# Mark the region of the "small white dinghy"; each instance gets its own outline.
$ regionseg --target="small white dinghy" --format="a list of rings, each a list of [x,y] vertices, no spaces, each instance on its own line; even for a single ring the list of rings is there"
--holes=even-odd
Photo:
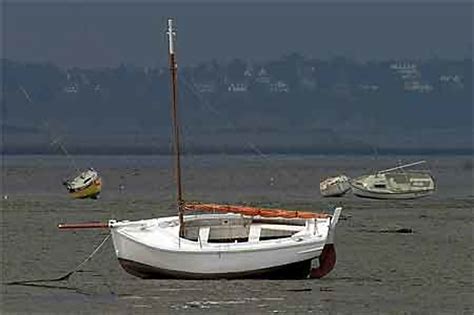
[[[354,179],[350,182],[354,195],[365,198],[380,199],[415,199],[428,196],[435,191],[435,181],[433,177],[428,171],[414,170],[404,170],[406,168],[426,162],[420,161],[376,172],[375,174],[365,175]]]
[[[321,278],[332,270],[336,262],[336,257],[334,244],[335,228],[342,209],[337,207],[332,215],[311,212],[212,204],[186,203],[182,197],[179,134],[177,114],[176,69],[174,46],[175,31],[173,27],[173,20],[169,19],[167,32],[169,43],[170,65],[172,81],[172,97],[175,169],[177,185],[177,200],[178,216],[132,221],[112,221],[104,223],[60,224],[59,229],[96,228],[107,228],[111,232],[116,255],[122,267],[131,274],[141,278],[220,279],[248,278],[283,279]],[[205,211],[213,213],[184,215],[185,211]],[[318,268],[312,268],[312,262],[316,258],[319,262]]]
[[[351,189],[350,182],[350,178],[345,175],[339,175],[339,176],[327,178],[320,183],[320,192],[323,197],[338,197],[342,196]]]

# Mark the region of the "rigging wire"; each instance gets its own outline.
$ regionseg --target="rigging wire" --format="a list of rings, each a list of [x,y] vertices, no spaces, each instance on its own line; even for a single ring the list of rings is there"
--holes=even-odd
[[[207,99],[203,98],[200,94],[196,89],[194,83],[190,81],[189,82],[182,76],[178,77],[187,89],[189,91],[199,100],[198,104],[199,104],[225,122],[227,127],[234,130],[238,130],[237,129],[236,125],[226,117],[219,111],[213,106],[211,105]],[[257,145],[250,140],[246,139],[245,144],[251,151],[259,157],[268,162],[273,162],[268,155],[264,153]],[[284,174],[291,178],[291,174],[283,169],[279,168],[278,171],[280,174]],[[270,181],[272,186],[274,185],[275,178],[271,177]]]
[[[78,173],[80,173],[80,170],[75,160],[72,155],[71,156],[62,142],[61,142],[59,137],[54,137],[54,135],[52,131],[52,129],[47,122],[44,125],[49,134],[51,139],[52,139],[51,144],[53,145],[57,145],[63,153],[69,160],[72,166],[77,172]]]
[[[202,97],[198,91],[196,91],[195,86],[192,82],[189,82],[184,79],[183,76],[180,76],[179,79],[188,89],[200,102],[197,104],[205,105],[206,109],[213,113],[219,118],[223,118],[228,127],[235,130],[238,128],[220,112],[214,107],[209,103],[209,101]],[[268,160],[268,156],[263,153],[255,144],[247,140],[246,145],[256,154]]]

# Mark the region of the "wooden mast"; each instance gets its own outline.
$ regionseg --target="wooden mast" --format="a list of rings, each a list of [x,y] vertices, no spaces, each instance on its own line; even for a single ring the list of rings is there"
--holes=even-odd
[[[173,130],[174,146],[175,168],[175,173],[177,188],[177,204],[180,227],[179,232],[180,237],[182,237],[184,233],[183,206],[182,192],[181,175],[180,152],[180,131],[178,119],[177,96],[177,66],[175,54],[175,39],[176,33],[173,24],[173,19],[169,18],[167,31],[169,54],[169,62],[171,75],[172,103],[172,112]]]

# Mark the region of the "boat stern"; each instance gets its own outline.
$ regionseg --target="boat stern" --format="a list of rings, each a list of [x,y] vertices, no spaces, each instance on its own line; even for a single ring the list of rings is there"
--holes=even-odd
[[[335,228],[339,219],[343,207],[338,207],[334,209],[334,213],[331,218],[326,244],[324,246],[320,256],[318,258],[319,265],[317,268],[313,268],[310,273],[310,278],[320,279],[330,273],[334,268],[336,264],[336,252],[334,242],[335,232]]]

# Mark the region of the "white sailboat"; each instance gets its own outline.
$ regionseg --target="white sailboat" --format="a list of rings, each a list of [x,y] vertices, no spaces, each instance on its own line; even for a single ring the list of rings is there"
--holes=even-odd
[[[345,175],[338,175],[340,176],[331,177],[324,179],[320,184],[320,192],[323,197],[338,197],[342,196],[351,189],[350,182],[350,178]]]
[[[116,255],[122,267],[131,274],[143,278],[217,279],[248,278],[279,278],[290,279],[311,277],[320,278],[332,270],[336,262],[334,243],[335,229],[342,208],[335,208],[333,215],[300,211],[294,211],[225,205],[192,203],[185,202],[182,197],[180,161],[179,131],[177,115],[177,94],[176,90],[177,74],[174,45],[175,33],[173,26],[173,19],[168,19],[167,33],[169,50],[172,87],[172,97],[175,162],[177,185],[177,216],[156,218],[134,221],[119,221],[111,220],[105,223],[59,224],[60,229],[89,228],[108,228],[111,233]],[[185,211],[205,211],[213,213],[184,215]],[[319,267],[312,268],[313,259],[319,259]]]
[[[75,177],[67,181],[63,182],[71,197],[79,199],[89,198],[96,199],[100,193],[102,186],[102,182],[101,178],[96,170],[89,168],[79,174]]]
[[[420,161],[408,164],[376,172],[375,174],[364,175],[354,179],[350,182],[354,195],[365,198],[380,199],[415,199],[428,196],[434,192],[436,187],[434,178],[429,172],[417,170],[405,170],[406,168],[425,163],[425,161]]]

